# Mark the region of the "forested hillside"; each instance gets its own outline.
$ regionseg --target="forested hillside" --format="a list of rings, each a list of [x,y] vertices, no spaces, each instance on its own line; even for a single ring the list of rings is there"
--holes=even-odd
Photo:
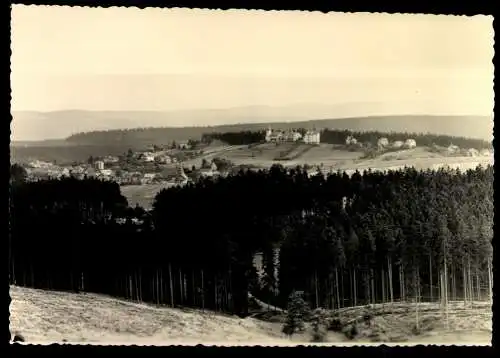
[[[78,181],[73,179],[23,184],[21,175],[13,183],[11,194],[10,284],[59,290],[82,290],[174,306],[188,306],[247,315],[249,291],[262,299],[284,307],[291,290],[302,290],[313,307],[335,308],[370,303],[403,300],[432,301],[463,300],[467,302],[490,297],[492,281],[493,167],[479,168],[462,173],[455,171],[417,171],[411,168],[387,173],[372,172],[356,173],[350,177],[341,173],[310,177],[300,168],[287,171],[278,165],[268,171],[244,172],[215,181],[208,179],[189,185],[161,191],[157,196],[152,213],[144,213],[140,208],[128,209],[117,185],[93,180]],[[263,252],[265,276],[259,278],[253,265],[253,257],[256,252]],[[273,251],[280,246],[278,278],[274,276]]]
[[[492,142],[481,139],[425,133],[374,131],[361,131],[330,129],[324,129],[320,131],[321,143],[329,144],[344,145],[347,137],[352,136],[365,145],[377,146],[378,139],[386,137],[391,144],[395,141],[404,141],[408,139],[414,139],[419,146],[431,147],[434,145],[446,147],[452,144],[465,149],[472,148],[479,149],[492,149]],[[219,140],[227,143],[231,145],[242,145],[263,142],[265,139],[265,130],[259,131],[222,132],[206,133],[202,136],[202,141]],[[293,129],[302,134],[306,132],[306,128],[294,127]]]
[[[246,123],[205,127],[140,128],[130,129],[99,131],[80,133],[68,137],[67,141],[75,144],[94,145],[107,145],[111,143],[127,145],[132,147],[156,144],[161,145],[173,140],[199,139],[203,134],[248,131],[262,131],[270,126],[276,129],[308,128],[325,128],[337,130],[349,130],[357,132],[377,131],[384,132],[435,133],[441,135],[474,138],[491,141],[493,134],[493,122],[491,118],[478,116],[416,116],[409,115],[405,116],[366,117],[310,120],[306,121],[254,123]]]

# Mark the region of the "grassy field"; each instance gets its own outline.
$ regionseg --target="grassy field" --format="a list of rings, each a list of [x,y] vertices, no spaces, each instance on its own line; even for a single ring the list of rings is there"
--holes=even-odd
[[[270,321],[252,317],[242,318],[192,309],[175,309],[131,302],[95,294],[78,294],[40,290],[11,286],[10,293],[12,300],[10,307],[10,331],[22,334],[27,344],[47,344],[65,341],[70,343],[105,344],[194,345],[198,344],[237,345],[264,345],[283,346],[310,344],[310,331],[287,338],[280,333],[282,313],[271,313],[277,317]],[[490,303],[474,303],[474,309],[466,307],[461,303],[450,304],[448,328],[444,326],[443,314],[435,304],[420,304],[421,333],[417,335],[412,330],[415,320],[414,305],[403,303],[373,306],[370,310],[375,314],[370,325],[358,324],[359,335],[349,341],[343,333],[328,331],[324,345],[395,344],[491,345],[492,313]],[[360,320],[368,307],[342,309],[339,313],[344,321]]]
[[[312,148],[299,157],[285,164],[288,166],[305,165],[303,164],[316,165],[320,165],[322,162],[324,166],[330,167],[331,166],[338,167],[343,164],[356,160],[364,154],[361,151],[355,152],[348,151],[344,149],[340,149],[336,146],[325,144],[321,144],[318,146],[312,146]]]
[[[156,194],[162,190],[173,186],[174,184],[165,184],[158,184],[136,185],[131,185],[121,186],[121,193],[127,198],[129,206],[134,206],[138,204],[142,207],[147,208],[147,209],[151,208]]]

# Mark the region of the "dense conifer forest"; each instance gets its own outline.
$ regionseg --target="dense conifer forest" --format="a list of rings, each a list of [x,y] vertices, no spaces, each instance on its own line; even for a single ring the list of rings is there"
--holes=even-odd
[[[25,183],[22,171],[16,167],[11,169],[9,273],[10,284],[44,289],[97,292],[133,300],[173,306],[188,306],[243,315],[248,314],[248,293],[284,308],[292,290],[304,291],[306,300],[313,307],[334,308],[400,300],[415,301],[462,300],[466,303],[490,297],[492,285],[493,166],[461,172],[455,170],[417,171],[411,168],[386,173],[372,172],[356,173],[351,176],[341,173],[309,177],[303,168],[287,169],[276,165],[268,170],[245,171],[217,180],[209,179],[161,191],[156,198],[151,212],[129,207],[117,184],[95,180],[65,179]],[[259,276],[252,262],[256,253],[263,253],[264,276]]]

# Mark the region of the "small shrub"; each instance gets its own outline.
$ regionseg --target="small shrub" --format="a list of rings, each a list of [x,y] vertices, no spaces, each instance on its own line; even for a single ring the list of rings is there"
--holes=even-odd
[[[340,319],[335,317],[335,318],[332,319],[328,327],[328,330],[336,332],[341,332],[343,327],[341,322]]]
[[[416,335],[420,335],[421,333],[421,329],[419,328],[415,325],[413,325],[412,330],[412,334]]]
[[[359,333],[358,329],[356,324],[355,323],[351,325],[350,325],[345,328],[344,333],[347,338],[351,340],[355,338]]]
[[[363,317],[363,321],[364,321],[366,325],[371,326],[371,322],[373,318],[373,314],[371,313],[365,313]]]
[[[315,342],[324,342],[326,337],[326,331],[323,317],[321,309],[317,309],[313,311],[311,318],[311,323],[313,331],[312,336],[312,341]]]
[[[353,337],[356,337],[359,333],[358,329],[356,324],[353,324],[351,329],[350,332]]]

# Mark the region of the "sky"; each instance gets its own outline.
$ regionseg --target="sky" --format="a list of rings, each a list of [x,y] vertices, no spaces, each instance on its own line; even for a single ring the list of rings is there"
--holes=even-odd
[[[493,36],[492,17],[480,16],[470,17],[423,15],[357,13],[353,14],[276,11],[162,9],[57,7],[12,5],[11,66],[12,110],[51,111],[73,109],[98,110],[184,110],[261,105],[268,106],[285,106],[301,103],[333,104],[372,102],[395,103],[411,103],[400,111],[411,112],[424,105],[429,114],[457,113],[490,115],[493,111]]]

